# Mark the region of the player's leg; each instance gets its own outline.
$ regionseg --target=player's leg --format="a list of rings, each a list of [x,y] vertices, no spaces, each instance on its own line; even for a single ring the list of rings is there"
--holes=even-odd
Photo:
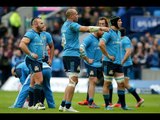
[[[71,103],[74,93],[75,88],[78,82],[78,77],[80,62],[80,58],[78,57],[68,57],[66,58],[66,57],[62,59],[65,60],[66,63],[67,61],[67,69],[66,69],[68,73],[69,74],[67,74],[69,78],[69,82],[66,88],[65,92],[65,96],[64,96],[66,101],[65,102],[65,106],[64,111],[73,112],[79,112],[75,110],[71,107],[71,104],[73,103]]]
[[[130,86],[129,81],[129,79],[131,75],[133,70],[132,71],[133,67],[132,66],[128,66],[123,68],[124,69],[125,81],[125,87],[128,91],[130,93],[133,95],[137,102],[136,107],[140,107],[142,103],[143,104],[144,103],[144,99],[142,98],[140,98],[140,97],[136,91],[136,89],[134,87]]]
[[[80,105],[88,105],[89,95],[88,91],[89,87],[89,83],[88,81],[88,86],[87,90],[86,99],[77,103]]]
[[[52,92],[50,86],[51,71],[51,69],[49,68],[43,68],[43,86],[44,90],[43,88],[44,92],[44,95],[46,96],[44,96],[46,99],[48,106],[48,108],[55,108],[55,103],[54,98],[52,94]]]
[[[26,58],[26,64],[30,71],[31,75],[31,81],[33,81],[35,83],[33,89],[33,97],[34,101],[33,103],[35,107],[35,109],[41,110],[42,109],[44,110],[45,108],[41,102],[40,103],[41,95],[41,90],[43,89],[42,84],[43,80],[42,69],[42,62],[36,61],[34,61],[28,58]]]
[[[112,110],[112,107],[110,105],[110,94],[109,87],[112,83],[113,76],[114,74],[112,64],[113,63],[109,62],[103,61],[103,69],[104,73],[103,74],[104,78],[103,91],[103,96],[105,104],[105,109],[108,110]]]
[[[28,77],[22,86],[16,99],[13,105],[13,108],[22,108],[28,95],[28,91],[30,83],[30,81],[29,77]]]

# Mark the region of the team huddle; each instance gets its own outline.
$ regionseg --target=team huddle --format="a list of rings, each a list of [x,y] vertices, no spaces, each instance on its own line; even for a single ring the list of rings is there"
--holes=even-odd
[[[63,49],[63,62],[65,71],[69,79],[69,82],[64,91],[64,95],[61,103],[58,110],[62,112],[79,112],[72,107],[72,100],[74,93],[75,88],[78,82],[78,75],[80,71],[80,60],[83,59],[87,70],[89,81],[88,87],[87,96],[86,100],[78,103],[80,105],[88,105],[89,108],[101,108],[94,103],[94,99],[95,89],[97,82],[101,79],[103,79],[103,90],[104,106],[105,110],[111,110],[117,106],[125,110],[131,109],[126,105],[125,96],[125,89],[134,96],[137,101],[136,107],[140,107],[143,102],[144,104],[144,99],[139,97],[135,89],[129,85],[129,80],[130,72],[132,72],[132,63],[131,54],[132,48],[131,41],[125,34],[125,28],[121,27],[122,25],[122,21],[120,17],[116,16],[110,17],[110,21],[107,20],[106,17],[100,17],[97,22],[97,26],[83,26],[77,23],[78,19],[78,12],[74,9],[68,9],[66,12],[66,20],[61,28],[62,41]],[[17,64],[12,71],[13,75],[15,75],[20,78],[20,82],[22,83],[22,87],[12,107],[13,108],[22,108],[28,96],[29,100],[28,109],[45,110],[44,101],[45,97],[49,108],[55,108],[55,103],[50,86],[51,70],[52,59],[54,59],[54,47],[51,36],[47,31],[46,33],[46,27],[44,23],[41,18],[36,17],[31,20],[32,29],[26,32],[24,36],[21,41],[19,46],[26,55],[24,62]],[[117,83],[117,87],[118,101],[116,104],[112,104],[112,97],[113,91],[112,80],[115,79]],[[84,38],[81,44],[79,42],[79,32],[89,32],[90,34]],[[47,47],[49,46],[51,52],[48,55]]]

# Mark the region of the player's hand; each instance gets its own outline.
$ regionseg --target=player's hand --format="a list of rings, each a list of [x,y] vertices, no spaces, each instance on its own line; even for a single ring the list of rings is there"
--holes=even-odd
[[[100,27],[100,30],[107,32],[111,29],[108,27]]]
[[[49,58],[47,62],[50,67],[52,64],[51,58],[50,60]]]
[[[124,61],[122,59],[121,65],[125,64],[124,63]]]
[[[115,57],[110,55],[109,54],[108,58],[113,61],[115,60]]]
[[[38,55],[34,53],[31,53],[31,57],[35,59],[38,59]]]
[[[87,63],[88,62],[90,64],[92,64],[94,60],[92,59],[88,59]]]

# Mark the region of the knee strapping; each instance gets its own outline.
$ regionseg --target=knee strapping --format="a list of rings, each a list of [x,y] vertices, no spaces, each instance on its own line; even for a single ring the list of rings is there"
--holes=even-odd
[[[78,73],[72,72],[70,72],[66,75],[68,75],[69,79],[73,77],[78,77]]]
[[[71,79],[69,79],[69,83],[68,86],[70,86],[75,87],[77,83]]]
[[[118,76],[120,77],[115,77],[115,80],[119,83],[123,82],[124,80],[124,76]]]
[[[108,76],[104,75],[104,81],[112,81],[113,77],[114,76]]]
[[[68,74],[69,78],[69,82],[68,86],[70,86],[75,87],[77,84],[78,83],[74,81],[73,82],[72,77],[78,77],[78,73],[70,73]]]

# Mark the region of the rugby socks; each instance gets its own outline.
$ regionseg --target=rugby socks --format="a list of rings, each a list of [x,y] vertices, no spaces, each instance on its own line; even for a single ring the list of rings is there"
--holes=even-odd
[[[110,96],[109,94],[109,101],[111,105],[112,103],[112,98],[113,90],[113,86],[114,85],[110,84],[109,88],[109,92]]]
[[[89,94],[87,90],[87,93],[86,100],[89,101]]]
[[[41,91],[41,97],[40,101],[43,105],[44,104],[45,96],[43,88]]]
[[[35,105],[40,102],[41,96],[41,90],[43,89],[42,85],[36,84],[34,86],[34,94],[33,92],[34,96],[34,105]]]
[[[31,87],[29,87],[29,102],[28,106],[30,107],[33,106],[33,102],[34,98],[33,93],[34,89]]]
[[[109,94],[105,94],[105,96],[103,93],[103,97],[105,102],[105,106],[106,108],[109,104]]]
[[[92,105],[93,101],[94,101],[93,98],[89,98],[89,105]]]
[[[71,102],[67,101],[66,101],[65,105],[68,110],[71,106]]]
[[[140,100],[140,98],[135,89],[136,88],[130,87],[131,88],[127,89],[129,92],[130,93],[134,96],[138,103]]]
[[[125,96],[125,90],[118,90],[118,96],[122,107],[126,107]]]
[[[61,106],[64,107],[65,106],[65,102],[67,101],[63,100],[62,99]]]
[[[89,101],[89,91],[88,93],[89,89],[89,83],[88,86],[87,93],[86,100]]]

